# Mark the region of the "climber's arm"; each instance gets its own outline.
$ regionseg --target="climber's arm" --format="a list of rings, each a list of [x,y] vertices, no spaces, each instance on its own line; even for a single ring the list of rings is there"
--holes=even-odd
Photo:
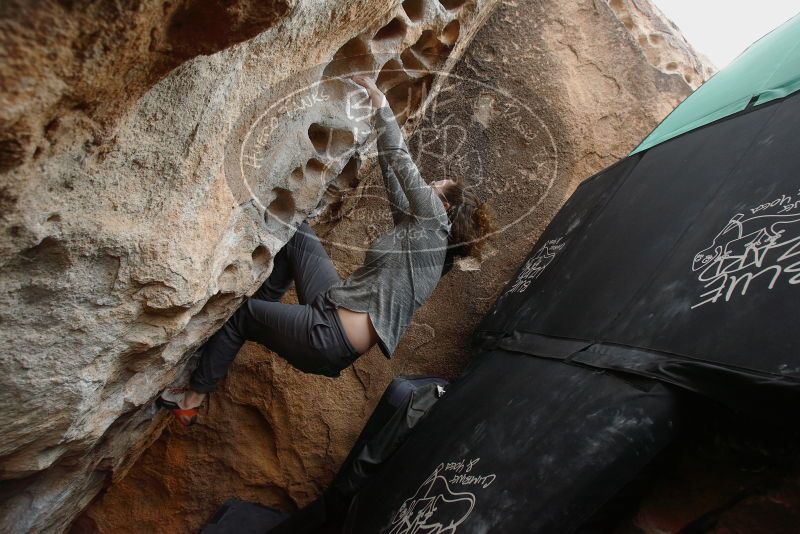
[[[391,166],[390,166],[385,158],[379,156],[379,162],[394,224],[399,224],[404,217],[410,214],[410,209],[408,201]]]
[[[393,221],[395,225],[399,224],[403,218],[411,214],[408,201],[395,173],[387,158],[380,156],[380,149],[378,159],[391,212]],[[379,109],[383,106],[388,106],[385,96],[371,83],[365,82],[365,84],[374,108]]]
[[[399,127],[390,108],[386,105],[379,107],[376,111],[375,125],[377,132],[377,143],[378,155],[382,167],[391,170],[396,183],[387,183],[387,188],[400,186],[408,201],[410,213],[422,219],[431,219],[438,218],[446,221],[447,217],[444,206],[431,186],[424,181],[408,150]]]
[[[407,213],[421,219],[438,219],[444,222],[448,221],[445,209],[432,187],[423,180],[416,165],[410,155],[399,127],[384,95],[370,78],[358,76],[352,79],[366,89],[376,111],[375,125],[377,132],[377,142],[378,156],[390,202]],[[398,199],[404,195],[407,199],[405,203]]]

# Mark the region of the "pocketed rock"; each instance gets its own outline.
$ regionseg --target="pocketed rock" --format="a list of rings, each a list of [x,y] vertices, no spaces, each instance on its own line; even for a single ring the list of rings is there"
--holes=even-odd
[[[104,532],[135,532],[157,528],[163,532],[194,532],[227,497],[235,496],[292,511],[314,500],[330,481],[391,378],[400,374],[435,374],[455,379],[471,357],[468,347],[469,334],[521,263],[542,230],[580,181],[626,155],[692,89],[683,76],[663,71],[651,62],[616,12],[604,1],[525,0],[501,3],[479,30],[461,59],[432,83],[435,96],[426,105],[413,98],[426,75],[411,77],[395,71],[415,59],[408,52],[386,65],[380,82],[387,91],[397,87],[411,91],[395,91],[389,100],[410,136],[409,145],[426,180],[462,176],[494,207],[502,232],[493,238],[484,262],[463,261],[442,279],[430,300],[417,312],[392,359],[387,361],[376,346],[335,379],[303,374],[274,353],[247,343],[219,391],[213,395],[201,427],[185,429],[173,422],[123,479],[117,482],[81,516],[81,526]],[[362,167],[349,161],[337,188],[326,191],[328,210],[319,213],[312,223],[342,277],[362,263],[364,247],[391,223],[379,171],[365,147]],[[417,50],[445,45],[454,33],[451,25],[434,40],[419,34]],[[410,21],[420,16],[422,2],[406,1],[402,6]],[[383,35],[397,35],[401,30],[391,22],[384,26]],[[358,41],[350,41],[340,58],[360,48]],[[408,101],[417,102],[411,113],[403,112]],[[283,302],[298,302],[292,291]]]
[[[608,4],[639,45],[649,62],[665,73],[681,75],[694,90],[717,71],[714,65],[705,55],[698,53],[683,35],[675,24],[662,13],[655,4],[647,1],[631,0],[608,0]]]

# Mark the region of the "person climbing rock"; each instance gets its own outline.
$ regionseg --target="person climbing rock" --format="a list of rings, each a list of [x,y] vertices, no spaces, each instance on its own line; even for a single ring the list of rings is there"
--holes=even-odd
[[[218,332],[213,335],[201,349],[199,362],[191,376],[188,388],[171,388],[163,392],[158,400],[160,406],[168,408],[185,424],[192,424],[207,393],[214,391],[245,341],[256,341],[281,356],[301,371],[334,377],[377,343],[385,357],[390,358],[416,310],[429,298],[441,277],[449,271],[456,256],[480,256],[487,236],[496,229],[491,209],[460,181],[443,179],[426,184],[412,159],[385,96],[370,78],[356,75],[352,80],[366,90],[373,109],[379,162],[394,224],[390,230],[373,241],[366,253],[364,264],[345,279],[340,279],[328,255],[308,223],[303,222],[275,258],[272,272],[257,292],[243,303]],[[294,279],[299,304],[286,304],[278,302]]]

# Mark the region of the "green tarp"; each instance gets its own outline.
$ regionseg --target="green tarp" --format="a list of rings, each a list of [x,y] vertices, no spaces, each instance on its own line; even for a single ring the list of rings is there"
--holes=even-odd
[[[800,15],[797,15],[753,44],[729,65],[720,71],[694,92],[663,121],[652,132],[631,154],[636,153],[692,130],[743,110],[750,104],[759,105],[788,95],[800,89]]]

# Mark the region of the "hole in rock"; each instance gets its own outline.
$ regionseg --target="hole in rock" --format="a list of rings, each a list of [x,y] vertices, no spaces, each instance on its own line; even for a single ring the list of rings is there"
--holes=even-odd
[[[678,68],[678,66],[676,62],[670,62],[665,65],[665,69],[669,71],[676,71]]]
[[[306,164],[306,171],[313,174],[321,174],[327,172],[327,166],[322,162],[315,158],[311,158]]]
[[[402,83],[394,87],[386,94],[389,104],[395,115],[399,125],[404,124],[409,117],[417,110],[427,97],[433,80],[433,75],[430,74],[422,78]]]
[[[441,5],[448,10],[454,10],[460,7],[466,3],[466,0],[439,0]]]
[[[271,216],[276,217],[285,222],[289,222],[295,213],[295,200],[290,190],[278,187],[273,189],[275,197],[268,207],[267,213]]]
[[[254,264],[261,267],[266,267],[269,263],[271,259],[271,255],[268,249],[262,245],[258,245],[253,251],[251,257]]]
[[[59,213],[54,213],[47,217],[47,222],[51,222],[56,223],[61,221],[61,217]]]
[[[453,20],[444,27],[440,35],[440,38],[443,43],[448,46],[453,46],[457,42],[460,32],[460,24],[458,20]]]
[[[58,270],[67,269],[72,263],[69,252],[62,242],[51,236],[47,236],[36,245],[22,251],[21,256],[25,259],[36,264],[37,268],[57,269]]]
[[[408,48],[401,53],[401,58],[403,66],[406,69],[414,71],[422,71],[426,70],[426,66],[417,58],[412,48]]]
[[[317,159],[313,158],[306,163],[306,170],[305,174],[308,178],[308,183],[310,186],[321,185],[325,183],[325,178],[328,170],[326,165]]]
[[[416,22],[422,20],[425,12],[425,4],[424,0],[406,0],[402,5],[403,9],[410,20]]]
[[[405,35],[407,30],[407,26],[401,19],[396,17],[387,24],[377,31],[373,38],[375,41],[402,39]]]
[[[26,158],[26,143],[23,136],[23,140],[11,138],[0,139],[0,172],[5,172],[23,164]]]
[[[359,182],[358,177],[358,159],[352,156],[340,173],[335,179],[335,183],[340,190],[348,190],[357,186]]]
[[[301,167],[297,167],[292,171],[291,176],[290,174],[291,178],[294,182],[302,182],[304,178],[304,174],[302,169]]]
[[[424,30],[417,42],[412,47],[419,55],[428,56],[448,56],[451,47],[439,40],[432,30]]]
[[[432,30],[424,30],[415,44],[401,54],[401,58],[405,67],[417,70],[432,70],[442,63],[450,53],[452,49],[452,45],[448,45],[439,40]]]
[[[355,37],[343,45],[334,55],[331,61],[326,67],[323,72],[323,77],[346,77],[353,73],[373,70],[374,59],[366,42],[359,37]]]
[[[61,119],[58,117],[56,117],[51,120],[44,126],[43,131],[45,138],[51,141],[55,140],[55,135],[61,123]]]
[[[318,123],[312,123],[309,127],[308,132],[308,136],[316,152],[327,157],[337,157],[352,147],[354,143],[354,137],[351,131],[340,129],[329,128]]]
[[[312,123],[309,127],[308,132],[308,136],[314,148],[318,152],[323,153],[326,151],[330,136],[330,130],[317,123]]]
[[[350,158],[345,166],[337,176],[327,187],[324,194],[326,208],[320,220],[327,223],[339,220],[342,216],[345,196],[348,191],[354,189],[359,183],[358,177],[359,159],[355,156]]]
[[[377,79],[376,84],[384,93],[396,85],[408,80],[408,77],[402,65],[399,61],[392,59],[387,62],[381,70]]]
[[[630,16],[624,16],[620,19],[623,24],[627,30],[632,31],[634,30],[634,24]]]
[[[236,285],[236,281],[238,273],[238,267],[234,264],[229,264],[223,271],[220,275],[217,281],[218,288],[223,291],[232,291]]]

